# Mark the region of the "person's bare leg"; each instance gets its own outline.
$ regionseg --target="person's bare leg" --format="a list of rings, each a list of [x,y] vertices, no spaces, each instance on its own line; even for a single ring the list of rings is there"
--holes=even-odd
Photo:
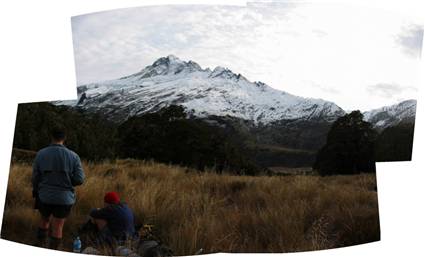
[[[50,221],[50,217],[43,217],[41,214],[40,219],[40,220],[37,232],[37,246],[42,247],[47,247],[47,243],[49,228]]]
[[[42,214],[40,220],[39,224],[39,228],[46,229],[48,230],[49,228],[50,221],[50,217],[43,217]]]
[[[49,244],[49,248],[58,250],[60,246],[62,240],[63,228],[65,222],[65,218],[58,218],[52,217],[50,224],[51,224],[51,231]]]
[[[102,219],[92,219],[92,221],[95,225],[96,224],[97,227],[100,232],[107,224],[107,221]]]

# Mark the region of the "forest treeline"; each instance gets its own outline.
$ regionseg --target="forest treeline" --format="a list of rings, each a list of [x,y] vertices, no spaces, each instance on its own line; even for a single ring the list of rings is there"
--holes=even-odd
[[[123,123],[117,124],[107,120],[99,114],[88,113],[83,111],[65,106],[56,106],[49,103],[40,103],[19,104],[15,129],[14,148],[36,151],[48,145],[50,141],[49,132],[51,128],[59,126],[65,128],[67,132],[66,146],[78,153],[84,159],[92,161],[100,161],[106,159],[128,158],[143,159],[151,159],[161,162],[181,165],[191,167],[201,171],[207,168],[212,169],[219,173],[226,171],[238,174],[255,175],[264,170],[251,161],[246,155],[234,133],[229,133],[224,129],[196,119],[187,119],[183,107],[177,106],[171,106],[158,112],[130,118]]]
[[[188,119],[183,107],[171,106],[163,109],[158,112],[132,117],[120,124],[109,121],[101,115],[65,106],[57,106],[46,102],[19,104],[13,146],[16,148],[37,151],[50,143],[49,130],[58,125],[67,129],[67,146],[78,153],[82,158],[91,161],[113,160],[119,158],[152,159],[161,162],[193,167],[198,170],[212,169],[219,173],[225,171],[237,174],[254,175],[267,171],[265,160],[269,163],[287,158],[295,159],[293,163],[314,162],[314,168],[324,175],[341,174],[351,174],[361,172],[373,172],[375,168],[375,161],[389,161],[410,160],[413,141],[413,125],[407,124],[388,128],[379,133],[373,129],[370,123],[364,122],[362,114],[356,111],[339,118],[331,125],[325,145],[315,155],[314,152],[274,151],[272,147],[255,146],[255,152],[252,146],[247,147],[246,142],[253,137],[242,132],[235,126],[211,124],[200,119]],[[263,151],[272,151],[273,155],[262,156]]]
[[[385,161],[406,161],[411,160],[413,143],[414,124],[408,123],[401,123],[396,126],[386,128],[380,132],[373,128],[372,124],[363,120],[363,114],[359,111],[354,111],[337,119],[332,125],[328,133],[326,144],[318,151],[313,168],[318,171],[322,175],[349,174],[356,174],[364,172],[376,172],[375,163]]]

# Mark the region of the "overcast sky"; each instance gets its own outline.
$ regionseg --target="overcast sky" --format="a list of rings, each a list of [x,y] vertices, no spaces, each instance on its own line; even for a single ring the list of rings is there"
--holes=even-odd
[[[270,86],[299,96],[320,98],[334,102],[346,110],[359,109],[363,111],[416,97],[419,86],[419,65],[423,35],[423,24],[416,20],[379,10],[346,5],[326,4],[252,4],[245,7],[217,6],[160,6],[123,9],[72,17],[74,48],[78,85],[118,78],[139,71],[160,57],[172,54],[183,60],[194,60],[203,68],[221,66],[227,67],[236,73],[240,73],[251,81],[262,81]]]

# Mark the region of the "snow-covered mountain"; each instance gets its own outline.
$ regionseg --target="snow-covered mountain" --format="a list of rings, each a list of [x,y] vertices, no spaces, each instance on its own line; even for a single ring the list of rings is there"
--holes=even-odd
[[[383,107],[369,111],[363,113],[365,120],[373,124],[376,128],[380,129],[384,129],[388,127],[395,126],[401,123],[414,123],[415,119],[416,107],[416,100],[408,100],[392,105]]]
[[[332,121],[346,113],[334,103],[319,99],[305,98],[274,89],[261,82],[251,82],[240,74],[236,74],[224,67],[217,67],[213,70],[203,69],[196,63],[192,61],[183,61],[172,55],[160,58],[139,72],[119,79],[85,85],[78,87],[78,101],[61,101],[55,103],[70,105],[93,111],[99,111],[118,121],[124,121],[129,117],[155,111],[172,104],[184,106],[188,112],[198,117],[219,116],[230,116],[252,121],[256,124],[266,124],[280,120],[317,120]]]
[[[56,104],[73,106],[91,111],[101,112],[113,120],[120,122],[130,117],[157,111],[172,104],[184,106],[188,112],[197,117],[220,116],[229,116],[251,121],[255,124],[269,124],[276,121],[289,120],[314,121],[326,121],[330,122],[347,113],[334,103],[320,99],[298,97],[286,92],[274,89],[261,82],[251,82],[241,74],[237,74],[226,68],[219,66],[212,70],[208,68],[204,69],[194,61],[183,61],[172,55],[160,58],[137,73],[113,80],[78,86],[78,100],[53,102]],[[364,119],[379,129],[397,125],[401,122],[414,122],[416,109],[416,100],[408,100],[397,104],[364,112]]]

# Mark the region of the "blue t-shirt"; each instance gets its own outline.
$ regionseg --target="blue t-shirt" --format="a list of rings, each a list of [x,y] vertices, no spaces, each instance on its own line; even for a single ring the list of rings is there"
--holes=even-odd
[[[135,233],[135,228],[134,215],[132,211],[127,204],[123,203],[117,204],[111,204],[106,207],[99,209],[92,210],[90,214],[91,218],[100,219],[106,220],[107,226],[113,235],[118,238],[133,236]]]

